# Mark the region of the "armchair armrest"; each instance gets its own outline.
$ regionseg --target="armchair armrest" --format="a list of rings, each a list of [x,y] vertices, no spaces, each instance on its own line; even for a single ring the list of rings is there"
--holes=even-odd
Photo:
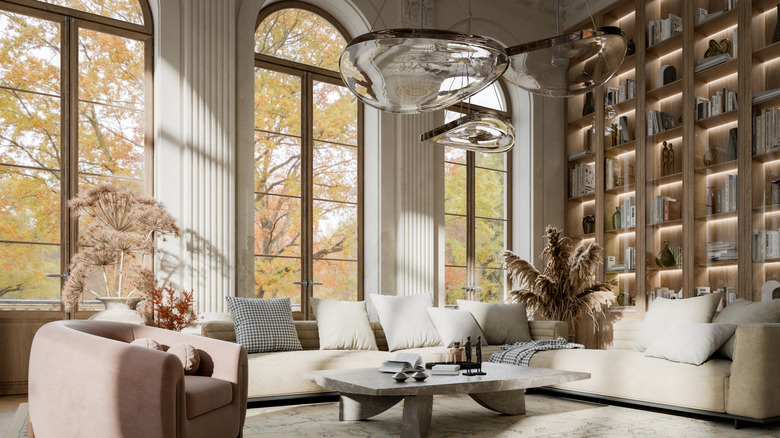
[[[735,346],[727,399],[727,414],[743,416],[760,419],[780,416],[780,374],[776,371],[780,363],[780,324],[761,323],[763,324],[747,324],[738,326],[736,333]]]
[[[563,337],[564,339],[568,339],[568,323],[561,321],[553,321],[542,320],[538,321],[529,321],[529,328],[531,333],[532,339],[536,340],[555,339],[558,337]]]
[[[59,321],[43,326],[36,334],[31,348],[29,372],[29,400],[30,418],[38,436],[76,437],[83,436],[118,436],[179,437],[183,420],[179,410],[184,400],[184,376],[181,364],[173,355],[90,334],[68,327],[68,321]]]

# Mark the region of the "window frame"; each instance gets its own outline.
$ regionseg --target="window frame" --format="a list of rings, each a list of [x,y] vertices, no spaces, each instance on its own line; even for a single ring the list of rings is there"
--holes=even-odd
[[[153,194],[154,184],[154,106],[154,84],[153,80],[154,60],[153,25],[151,9],[147,0],[136,0],[141,7],[144,24],[141,25],[34,0],[0,0],[0,10],[58,23],[60,27],[60,88],[61,92],[60,103],[61,153],[59,170],[61,174],[60,193],[60,244],[0,240],[0,243],[21,244],[29,243],[39,245],[60,246],[60,295],[65,283],[69,265],[78,248],[78,219],[73,218],[67,203],[77,195],[79,172],[78,160],[79,104],[78,40],[80,28],[138,41],[144,44],[144,174],[143,185],[145,194]],[[0,299],[0,308],[13,308],[20,304],[25,310],[52,310],[56,303],[59,311],[64,312],[64,307],[60,300]],[[127,179],[121,176],[107,178]],[[28,166],[9,166],[14,167],[31,168]],[[74,313],[79,310],[77,303]]]
[[[315,81],[326,82],[347,88],[339,72],[254,52],[254,68],[261,68],[301,78],[301,218],[301,276],[300,281],[314,280],[314,268],[313,246],[314,224],[313,212],[315,199],[313,192],[313,156],[315,139],[313,137],[313,85]],[[357,301],[364,301],[364,150],[364,105],[358,98],[357,103],[357,199],[356,203],[357,211]],[[325,20],[339,32],[346,42],[350,41],[351,37],[344,27],[332,16],[318,7],[298,1],[280,1],[261,10],[255,24],[255,33],[262,22],[270,15],[284,9],[302,9],[317,15]],[[293,318],[299,320],[313,320],[314,316],[311,306],[314,285],[308,284],[299,284],[301,300],[300,310],[293,309]],[[278,257],[256,254],[253,249],[253,260],[257,257]],[[315,259],[319,260],[340,260],[338,259]],[[253,186],[253,193],[258,193]]]
[[[477,219],[492,220],[499,220],[494,218],[484,218],[476,215],[476,170],[481,169],[504,173],[505,177],[504,186],[505,186],[504,199],[505,223],[504,250],[512,250],[513,198],[513,149],[505,153],[505,171],[501,171],[476,165],[476,152],[466,150],[466,163],[448,161],[445,154],[444,164],[454,164],[466,167],[466,215],[444,211],[444,220],[448,216],[466,218],[466,265],[460,265],[448,264],[444,256],[444,269],[451,268],[466,268],[466,284],[460,288],[466,290],[466,299],[473,300],[476,295],[476,288],[481,288],[477,283],[478,277],[476,272],[480,269],[506,270],[502,268],[485,268],[477,265],[476,256],[476,229]],[[459,113],[465,115],[472,111],[488,111],[500,114],[512,121],[510,97],[504,81],[500,79],[496,82],[501,89],[506,109],[502,110],[460,102],[443,110]],[[508,276],[504,273],[504,292],[503,301],[506,301],[509,283]],[[445,306],[455,307],[455,304],[447,304],[446,287],[445,288]]]

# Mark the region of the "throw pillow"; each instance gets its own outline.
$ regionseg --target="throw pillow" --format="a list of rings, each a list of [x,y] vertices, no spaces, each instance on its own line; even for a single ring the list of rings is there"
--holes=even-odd
[[[435,346],[441,345],[441,339],[425,308],[432,306],[432,299],[430,294],[426,294],[403,296],[390,296],[371,294],[371,299],[379,318],[380,323],[385,333],[388,344],[388,349],[392,351],[404,349]]]
[[[268,299],[226,297],[229,309],[233,319],[236,335],[236,341],[244,347],[249,354],[254,353],[280,351],[291,351],[302,350],[293,321],[289,297]]]
[[[195,374],[199,366],[200,360],[198,351],[192,346],[188,344],[181,343],[171,346],[167,352],[176,355],[183,365],[185,375],[190,375]]]
[[[487,343],[495,345],[512,344],[518,342],[527,342],[532,341],[527,315],[525,303],[487,303],[464,300],[456,300],[459,308],[470,312],[485,335]]]
[[[676,362],[680,362],[701,365],[735,332],[737,326],[733,324],[721,324],[705,323],[677,320],[666,331],[653,341],[644,353],[645,356],[661,358]]]
[[[455,342],[459,342],[464,346],[468,337],[470,337],[472,344],[476,343],[479,336],[484,346],[488,344],[487,340],[485,336],[471,313],[465,310],[453,310],[441,308],[428,307],[426,310],[437,330],[442,340],[443,345],[447,347],[452,347]]]
[[[780,299],[764,302],[753,302],[743,299],[739,299],[727,305],[719,315],[716,320],[717,323],[742,324],[753,323],[780,323]],[[736,336],[731,336],[717,352],[726,357],[733,358],[734,347]]]
[[[670,299],[658,298],[653,301],[637,334],[634,345],[636,350],[644,352],[653,341],[670,327],[676,320],[680,319],[695,322],[707,323],[711,322],[721,298],[721,293],[717,292],[698,297],[685,299]]]
[[[368,319],[365,302],[353,302],[311,298],[311,306],[317,321],[319,340],[321,350],[378,350],[375,338]]]
[[[132,345],[135,345],[156,350],[163,351],[162,346],[156,341],[152,339],[148,338],[138,338],[129,343]]]

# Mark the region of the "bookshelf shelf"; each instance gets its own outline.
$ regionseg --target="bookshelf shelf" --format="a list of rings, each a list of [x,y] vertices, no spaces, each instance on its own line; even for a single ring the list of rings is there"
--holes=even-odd
[[[721,13],[709,19],[707,19],[695,27],[695,32],[702,37],[708,37],[715,33],[737,25],[738,18],[737,9],[732,9],[732,10]]]
[[[703,70],[698,72],[694,75],[696,82],[703,83],[708,83],[719,80],[730,75],[737,74],[738,66],[738,59],[735,58],[730,60]]]
[[[636,54],[634,54],[625,58],[625,59],[615,74],[615,76],[620,76],[626,73],[633,71],[635,67],[636,59]]]
[[[587,127],[591,127],[594,121],[594,115],[592,113],[574,120],[568,122],[570,128],[578,129],[582,129]]]
[[[624,153],[634,151],[636,147],[636,140],[630,140],[630,141],[622,143],[615,146],[610,146],[605,149],[605,154],[610,157],[613,158]]]
[[[657,100],[662,100],[668,98],[677,94],[681,94],[683,89],[683,83],[681,78],[675,81],[663,86],[656,88],[652,90],[647,93],[646,97],[648,101]]]
[[[651,46],[646,49],[646,58],[658,58],[678,50],[681,50],[682,44],[683,34],[678,34]]]
[[[728,212],[715,213],[696,217],[696,220],[703,221],[715,221],[727,219],[737,219],[737,211],[726,211]]]
[[[695,122],[697,126],[703,129],[709,129],[723,125],[736,122],[738,117],[738,111],[734,110],[714,116],[705,119],[699,120]]]
[[[709,175],[713,174],[717,174],[726,172],[737,171],[738,167],[737,160],[734,160],[707,166],[698,167],[696,170],[697,173]]]
[[[683,136],[683,131],[682,126],[677,126],[677,127],[648,136],[650,140],[650,142],[661,143],[664,141],[669,141]]]
[[[753,60],[758,63],[763,63],[767,62],[772,61],[780,57],[780,42],[776,43],[770,44],[760,49],[753,53]]]

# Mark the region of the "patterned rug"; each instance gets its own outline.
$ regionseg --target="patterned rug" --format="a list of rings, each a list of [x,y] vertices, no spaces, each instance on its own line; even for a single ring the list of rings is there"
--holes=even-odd
[[[735,430],[729,421],[699,419],[535,394],[526,397],[527,414],[523,416],[502,416],[482,408],[467,396],[438,396],[434,398],[433,417],[429,437],[559,437],[564,438],[587,437],[679,437],[692,438],[751,437],[780,437],[780,426],[756,426]],[[374,438],[400,436],[401,404],[367,421],[351,422],[338,422],[338,403],[325,403],[248,409],[244,438],[271,438],[370,437]],[[4,438],[17,438],[26,437],[27,404],[21,404]]]

